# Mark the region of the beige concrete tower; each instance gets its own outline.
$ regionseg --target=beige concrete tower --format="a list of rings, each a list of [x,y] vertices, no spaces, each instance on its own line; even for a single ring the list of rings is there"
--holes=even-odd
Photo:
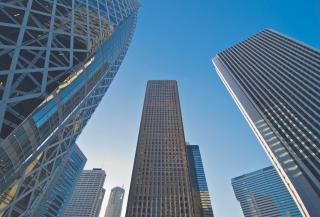
[[[187,158],[186,153],[186,147],[177,85],[177,81],[162,80],[158,81],[148,81],[144,104],[138,140],[129,194],[126,217],[194,217],[192,201]]]

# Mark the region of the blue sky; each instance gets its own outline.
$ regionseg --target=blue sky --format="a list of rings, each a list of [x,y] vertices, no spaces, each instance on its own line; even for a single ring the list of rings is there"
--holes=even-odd
[[[262,168],[271,164],[263,150],[214,70],[211,59],[215,54],[265,28],[271,28],[299,40],[316,48],[320,48],[320,1],[304,0],[197,0],[142,0],[136,31],[127,55],[118,73],[109,90],[79,139],[78,143],[88,158],[86,168],[103,167],[107,173],[106,185],[107,191],[100,217],[103,216],[110,189],[116,185],[124,185],[128,193],[146,85],[147,80],[156,79],[174,79],[178,81],[186,139],[192,144],[199,144],[202,155],[215,215],[219,217],[242,217],[240,206],[236,200],[231,185],[231,178]],[[123,210],[124,217],[126,203]]]

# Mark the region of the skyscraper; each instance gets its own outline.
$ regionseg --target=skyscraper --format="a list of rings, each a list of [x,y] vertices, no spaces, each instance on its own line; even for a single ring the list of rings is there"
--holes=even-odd
[[[100,212],[102,201],[104,196],[105,190],[103,186],[105,180],[106,174],[104,170],[97,168],[90,170],[85,170],[82,172],[74,190],[70,200],[65,208],[63,216],[66,217],[98,217]]]
[[[195,216],[204,217],[214,217],[213,213],[212,208],[210,196],[207,184],[204,170],[201,156],[199,146],[197,145],[187,145],[187,154],[189,166],[190,176],[192,191],[192,195],[194,203],[194,208]]]
[[[34,211],[35,216],[42,217],[53,217],[62,216],[64,209],[68,203],[84,167],[87,159],[86,158],[80,149],[76,144],[70,151],[70,155],[64,158],[65,161],[64,166],[60,167],[61,168],[58,174],[53,178],[56,179],[51,182],[50,190],[46,192],[38,203],[40,204],[35,212]]]
[[[111,191],[108,203],[105,214],[105,217],[121,217],[122,206],[124,197],[125,190],[122,188],[118,187],[114,187]]]
[[[110,85],[126,53],[133,34],[139,5],[136,0],[79,0],[69,1],[45,0],[41,1],[33,0],[16,1],[11,0],[0,2],[1,15],[0,20],[0,57],[1,61],[0,70],[0,181],[0,213],[5,216],[18,215],[32,215],[39,199],[49,189],[50,183],[59,170],[56,169],[71,148]]]
[[[304,216],[320,217],[320,120],[320,94],[319,90],[320,78],[320,52],[306,45],[272,30],[267,29],[218,54],[213,60],[217,72],[246,119],[255,134],[264,148],[283,181],[286,185]]]
[[[301,213],[293,200],[288,190],[277,173],[273,166],[271,166],[266,168],[253,172],[237,177],[232,179],[232,183],[237,200],[239,201],[242,208],[243,213],[245,217],[252,217],[256,216],[263,217],[302,217]]]
[[[166,80],[160,80],[158,81],[148,81],[138,139],[127,206],[126,217],[136,217],[140,216],[149,217],[167,217],[176,216],[193,217],[193,205],[186,151],[186,147],[177,85],[176,81]]]

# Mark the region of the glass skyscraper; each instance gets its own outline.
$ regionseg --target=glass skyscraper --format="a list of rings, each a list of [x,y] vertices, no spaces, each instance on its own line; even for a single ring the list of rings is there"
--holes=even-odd
[[[292,195],[303,216],[320,217],[320,117],[320,51],[317,50],[273,30],[266,29],[218,54],[213,60],[217,72],[262,145],[289,191]]]
[[[51,183],[50,190],[47,190],[41,199],[40,204],[35,212],[35,216],[42,217],[55,217],[62,216],[63,211],[68,203],[84,167],[87,159],[86,158],[80,149],[76,144],[70,151],[70,155],[64,158],[64,164],[59,171],[58,175],[54,176],[54,180]]]
[[[99,168],[95,168],[91,170],[83,170],[77,183],[70,199],[65,208],[62,216],[67,217],[99,217],[102,202],[104,197],[105,191],[103,187],[105,181],[106,175],[105,171]]]
[[[173,216],[194,217],[192,194],[189,176],[186,147],[179,99],[177,82],[172,80],[158,80],[154,81],[148,81],[140,126],[139,134],[132,175],[127,208],[126,217],[169,217]]]
[[[199,147],[198,145],[187,145],[187,151],[188,161],[190,173],[190,178],[192,190],[192,194],[194,203],[194,208],[195,216],[204,217],[214,217],[213,213],[212,208],[210,196],[207,184],[203,165]]]
[[[114,187],[111,191],[108,203],[104,217],[121,217],[121,214],[123,202],[125,190],[123,188],[119,187]]]
[[[0,71],[0,176],[0,214],[7,216],[28,216],[35,212],[44,193],[50,189],[51,183],[58,172],[60,163],[74,145],[76,140],[110,85],[126,53],[134,31],[139,3],[134,0],[72,0],[68,1],[56,0],[26,0],[16,1],[11,0],[0,2],[0,56],[1,60]]]
[[[237,199],[240,203],[244,216],[245,217],[302,217],[302,216],[299,210],[285,185],[276,171],[273,166],[271,166],[266,168],[253,172],[237,177],[232,179],[232,184]]]
[[[24,189],[17,193],[18,188],[12,188],[7,194],[3,194],[1,200],[0,208],[4,210],[0,216],[26,216],[49,217],[61,216],[64,208],[70,197],[87,160],[83,153],[75,143],[66,152],[64,156],[59,158],[55,164],[49,161],[48,164],[54,165],[53,171],[55,171],[54,176],[49,176],[48,181],[37,177],[34,179],[26,179],[31,186],[33,180],[41,180],[44,182],[36,183],[37,188],[29,188],[25,187]],[[34,195],[33,200],[26,200],[24,192],[28,192],[30,197],[32,193]],[[30,201],[31,201],[33,206],[29,205],[29,207],[25,204]],[[41,177],[47,175],[42,169]],[[47,188],[43,188],[43,192],[39,192],[42,186]],[[24,210],[20,214],[18,210]],[[20,179],[21,183],[26,180]],[[7,200],[4,198],[10,198]]]

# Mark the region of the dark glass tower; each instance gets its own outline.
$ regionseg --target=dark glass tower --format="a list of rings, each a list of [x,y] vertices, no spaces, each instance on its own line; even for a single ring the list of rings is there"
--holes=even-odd
[[[300,212],[291,196],[286,187],[279,176],[276,170],[272,166],[237,177],[232,179],[232,184],[236,197],[240,203],[244,216],[245,217],[253,217],[257,216],[262,217],[274,217],[278,216],[285,217],[302,217]]]
[[[139,3],[135,0],[25,0],[18,1],[8,0],[0,2],[0,100],[0,215],[7,216],[32,216],[37,209],[40,200],[46,192],[52,190],[51,183],[58,172],[64,157],[68,156],[68,152],[75,144],[77,138],[95,110],[111,83],[118,70],[130,43],[135,27]]]
[[[213,60],[217,72],[267,153],[280,176],[292,195],[303,215],[303,216],[320,217],[320,105],[320,52],[306,45],[272,30],[267,29],[218,54]]]
[[[149,81],[147,86],[136,152],[129,194],[126,217],[174,217],[178,216],[189,217],[194,217],[192,194],[189,177],[186,147],[183,128],[177,84],[176,81],[164,80],[158,81]]]
[[[189,167],[191,184],[192,190],[192,194],[194,202],[194,208],[195,216],[204,217],[213,217],[212,205],[211,204],[210,196],[207,184],[203,165],[199,147],[198,145],[187,145],[187,152]]]

